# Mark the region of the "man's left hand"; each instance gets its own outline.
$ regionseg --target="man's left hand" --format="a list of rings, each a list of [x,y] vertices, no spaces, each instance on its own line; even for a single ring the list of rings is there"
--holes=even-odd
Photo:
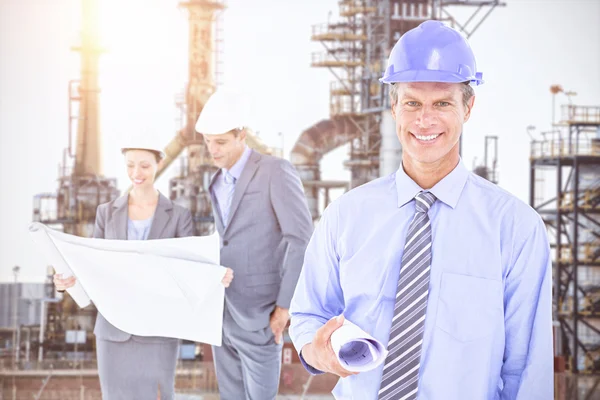
[[[282,343],[282,338],[283,332],[285,328],[290,317],[288,310],[280,307],[276,306],[270,317],[270,327],[275,337],[275,342],[278,344]]]

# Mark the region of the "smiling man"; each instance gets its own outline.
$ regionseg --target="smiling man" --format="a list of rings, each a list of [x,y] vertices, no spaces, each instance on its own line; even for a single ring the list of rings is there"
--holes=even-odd
[[[458,32],[437,21],[427,21],[402,36],[392,50],[382,82],[390,85],[391,110],[402,149],[402,163],[395,173],[356,188],[332,203],[326,210],[308,246],[302,271],[291,305],[291,337],[307,369],[314,374],[328,372],[342,377],[333,391],[336,399],[439,400],[553,399],[553,373],[551,318],[551,258],[545,227],[536,211],[495,185],[467,171],[459,156],[459,142],[463,127],[471,115],[475,98],[472,86],[483,83],[469,44]],[[386,345],[389,353],[381,367],[358,374],[345,370],[337,361],[331,346],[330,336],[346,318]]]

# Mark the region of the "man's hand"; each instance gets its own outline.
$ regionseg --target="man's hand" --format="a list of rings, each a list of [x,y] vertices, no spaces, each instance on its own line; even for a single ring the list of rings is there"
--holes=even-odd
[[[288,310],[280,307],[276,306],[270,317],[270,327],[275,337],[275,342],[278,344],[282,343],[282,335],[285,328],[290,317]]]
[[[342,326],[344,321],[343,315],[331,319],[317,331],[312,342],[303,346],[301,353],[304,361],[314,368],[319,370],[337,375],[343,378],[352,375],[359,374],[356,372],[352,372],[345,369],[341,366],[332,348],[330,339],[333,332]]]
[[[233,270],[230,268],[226,268],[226,273],[221,282],[225,288],[228,288],[233,279],[234,275]]]

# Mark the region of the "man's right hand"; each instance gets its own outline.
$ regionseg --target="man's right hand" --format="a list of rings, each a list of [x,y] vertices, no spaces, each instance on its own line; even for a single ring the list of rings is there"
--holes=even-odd
[[[330,339],[333,332],[342,326],[344,321],[343,315],[331,319],[324,325],[318,329],[312,342],[302,347],[301,353],[306,363],[318,370],[334,374],[344,378],[348,376],[359,374],[356,372],[352,372],[345,369],[341,366],[332,348]]]
[[[234,275],[233,270],[230,268],[226,268],[226,273],[221,282],[225,288],[228,288],[233,279]]]
[[[63,291],[74,286],[76,282],[76,278],[73,276],[64,279],[62,278],[62,274],[54,274],[53,279],[53,281],[55,285],[57,291]]]

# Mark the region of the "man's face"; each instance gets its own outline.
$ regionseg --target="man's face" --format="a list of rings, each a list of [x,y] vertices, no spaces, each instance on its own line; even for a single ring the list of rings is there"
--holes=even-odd
[[[203,135],[204,140],[216,166],[220,168],[230,169],[240,158],[245,148],[245,131],[241,131],[236,135],[232,132],[216,135]]]
[[[393,117],[396,123],[396,132],[403,149],[403,161],[414,163],[426,164],[443,162],[459,155],[459,141],[463,125],[470,118],[470,112],[474,102],[474,96],[470,99],[466,107],[463,102],[462,83],[413,82],[415,83],[398,83],[398,97],[392,108]]]

